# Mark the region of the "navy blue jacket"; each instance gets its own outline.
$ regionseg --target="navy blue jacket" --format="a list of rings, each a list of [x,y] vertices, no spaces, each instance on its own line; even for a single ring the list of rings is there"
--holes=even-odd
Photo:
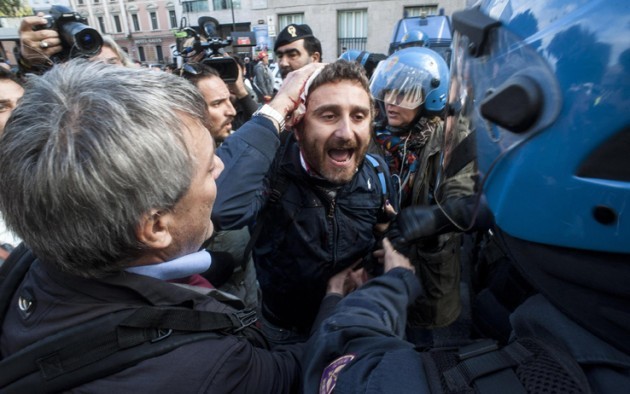
[[[303,356],[304,382],[304,394],[319,393],[320,384],[329,389],[334,383],[337,392],[350,393],[396,394],[403,393],[419,393],[428,392],[428,382],[420,359],[414,345],[401,339],[404,333],[407,307],[421,292],[420,283],[412,271],[402,268],[396,268],[381,276],[371,280],[339,302],[334,313],[325,321],[309,340]]]
[[[431,393],[429,379],[420,354],[413,345],[402,339],[408,303],[416,297],[420,291],[418,283],[411,271],[398,268],[369,282],[357,291],[340,301],[335,310],[309,340],[303,356],[304,380],[304,394],[317,393],[320,385],[328,389],[334,385],[336,392],[351,393],[396,394],[407,393],[412,394]],[[537,338],[543,342],[553,344],[571,355],[582,368],[593,393],[623,393],[630,385],[630,356],[600,339],[576,323],[556,308],[543,295],[535,295],[518,307],[511,316],[514,338]]]
[[[286,186],[279,203],[270,205],[270,213],[254,250],[254,256],[259,283],[262,288],[265,311],[275,323],[305,333],[309,332],[330,277],[372,252],[376,241],[373,230],[383,208],[384,198],[378,172],[369,164],[364,163],[349,183],[337,188],[323,180],[309,176],[301,165],[298,143],[292,138],[281,161],[279,170],[286,178]],[[218,152],[226,167],[218,181],[218,195],[213,214],[214,223],[221,227],[233,228],[246,224],[250,225],[270,194],[269,178],[265,177],[280,141],[268,120],[254,117],[252,121],[243,126],[223,143]],[[382,159],[377,158],[385,174],[384,179],[389,180],[388,170]],[[385,189],[393,191],[389,184]],[[336,190],[335,197],[329,192]]]

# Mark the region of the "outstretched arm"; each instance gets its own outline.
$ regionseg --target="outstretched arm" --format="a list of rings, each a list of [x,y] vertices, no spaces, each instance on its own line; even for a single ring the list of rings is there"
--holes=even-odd
[[[385,239],[383,243],[384,248],[380,253],[384,261],[386,273],[369,281],[363,286],[343,299],[337,306],[334,313],[327,319],[309,340],[303,358],[303,367],[305,371],[305,393],[317,393],[323,371],[335,360],[345,360],[349,362],[358,358],[367,357],[377,364],[384,353],[400,349],[410,349],[414,346],[402,339],[406,320],[406,308],[420,294],[421,288],[408,259],[394,250],[389,240]]]

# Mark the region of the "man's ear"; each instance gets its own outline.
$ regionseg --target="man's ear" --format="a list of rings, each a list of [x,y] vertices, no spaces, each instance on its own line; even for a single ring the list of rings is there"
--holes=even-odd
[[[172,239],[169,229],[171,221],[172,215],[170,212],[152,210],[142,217],[136,229],[136,234],[138,241],[152,249],[163,249],[171,245]]]
[[[314,63],[318,63],[321,62],[321,54],[318,52],[312,52],[314,53],[310,55]]]

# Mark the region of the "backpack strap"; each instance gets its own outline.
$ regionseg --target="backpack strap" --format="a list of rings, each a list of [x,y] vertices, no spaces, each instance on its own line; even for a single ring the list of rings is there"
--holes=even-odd
[[[450,155],[451,161],[444,172],[443,178],[447,179],[452,177],[460,171],[469,163],[476,159],[476,132],[474,131],[466,136],[453,150]]]
[[[3,392],[14,393],[56,392],[70,389],[99,378],[108,376],[132,366],[146,359],[156,357],[171,351],[185,344],[223,335],[238,335],[256,321],[256,311],[239,311],[232,313],[197,311],[182,308],[143,307],[139,308],[123,310],[108,314],[62,331],[39,341],[0,361],[0,386]]]
[[[385,172],[384,173],[383,167],[375,157],[369,154],[366,154],[366,160],[376,172],[381,186],[381,192],[383,201],[383,205],[388,197],[388,191]]]
[[[388,182],[391,178],[389,173],[389,169],[372,155],[370,154],[366,154],[366,160],[365,160],[376,173],[379,181],[381,192],[381,208],[377,220],[380,223],[385,223],[391,221],[391,218],[385,209],[386,202],[389,200],[393,205],[395,210],[399,210],[398,203],[398,197],[395,195],[390,196],[389,194],[391,189],[391,193],[396,193],[395,187],[388,188]]]

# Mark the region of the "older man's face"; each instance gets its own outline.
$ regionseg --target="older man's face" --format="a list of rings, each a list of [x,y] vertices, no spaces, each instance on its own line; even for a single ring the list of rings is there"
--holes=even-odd
[[[19,99],[24,95],[24,89],[19,84],[9,79],[0,79],[0,134],[2,134],[7,121],[11,113],[15,108]]]
[[[309,94],[304,117],[297,128],[296,136],[299,142],[302,154],[310,169],[329,181],[336,184],[344,184],[351,180],[364,159],[370,139],[372,115],[369,95],[360,83],[352,81],[342,81],[321,85]]]
[[[172,212],[173,219],[169,229],[173,238],[172,251],[173,255],[180,256],[197,251],[204,241],[212,235],[214,228],[210,218],[217,192],[216,180],[224,168],[223,162],[215,153],[214,142],[207,129],[200,122],[193,122],[188,119],[184,119],[184,123],[190,132],[185,135],[186,144],[192,156],[195,169],[189,189],[177,203]]]

